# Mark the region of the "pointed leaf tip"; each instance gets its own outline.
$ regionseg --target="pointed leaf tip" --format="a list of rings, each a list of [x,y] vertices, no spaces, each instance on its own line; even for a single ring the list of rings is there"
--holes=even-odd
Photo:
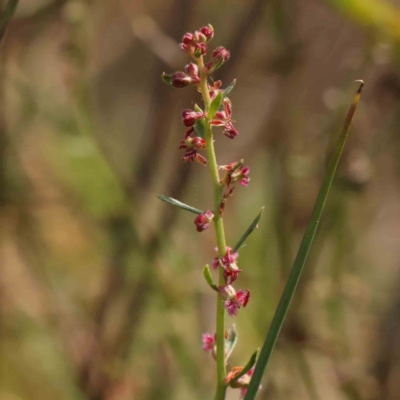
[[[260,348],[258,348],[251,356],[249,360],[241,372],[230,381],[230,383],[233,383],[240,379],[243,376],[255,365],[260,351]]]
[[[161,200],[170,204],[174,206],[182,209],[196,214],[200,214],[204,213],[204,211],[197,209],[179,201],[175,199],[168,196],[160,195],[156,194],[156,198],[157,197]]]
[[[228,87],[227,86],[223,92],[223,96],[222,97],[224,98],[228,96],[229,94],[233,89],[236,83],[236,79],[234,79],[231,84]]]
[[[244,242],[254,230],[258,228],[258,224],[263,214],[265,207],[262,207],[259,213],[256,217],[252,222],[248,229],[246,231],[242,236],[234,247],[232,251],[233,252],[237,252]]]
[[[222,103],[223,97],[223,93],[221,92],[220,91],[212,101],[207,115],[208,119],[213,119],[216,113],[219,109]]]
[[[203,269],[203,275],[206,281],[210,287],[214,290],[218,292],[218,288],[213,279],[211,274],[210,269],[208,264],[206,264]]]

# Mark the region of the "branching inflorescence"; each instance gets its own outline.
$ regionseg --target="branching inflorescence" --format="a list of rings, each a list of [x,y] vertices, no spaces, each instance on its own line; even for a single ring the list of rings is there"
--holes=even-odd
[[[186,109],[182,111],[182,123],[186,127],[184,139],[180,141],[180,149],[184,150],[183,161],[188,162],[196,161],[204,166],[208,164],[211,174],[214,191],[214,210],[199,211],[176,200],[160,195],[161,199],[184,209],[198,214],[194,221],[197,231],[205,231],[213,222],[216,234],[218,255],[212,262],[212,269],[218,271],[219,278],[218,285],[214,283],[208,264],[204,269],[204,275],[208,284],[217,294],[217,328],[215,334],[204,333],[203,338],[203,349],[212,354],[217,364],[217,385],[215,399],[224,400],[227,387],[239,388],[243,397],[254,369],[257,356],[257,351],[245,367],[234,367],[226,374],[226,364],[236,342],[236,331],[234,326],[227,330],[225,328],[225,312],[232,317],[236,316],[239,310],[247,306],[250,296],[250,290],[235,290],[233,285],[242,271],[237,265],[238,249],[226,246],[223,216],[227,200],[232,195],[236,183],[247,186],[250,180],[249,174],[250,170],[242,160],[232,162],[226,165],[218,165],[214,147],[213,127],[219,128],[220,132],[228,138],[233,139],[239,135],[232,118],[232,103],[227,96],[235,85],[235,81],[223,90],[221,80],[209,84],[209,76],[230,59],[230,52],[220,45],[212,52],[208,63],[204,60],[208,45],[214,35],[214,29],[210,24],[193,33],[186,33],[179,47],[195,61],[185,66],[185,72],[179,71],[169,74],[163,74],[162,78],[165,83],[176,88],[195,86],[201,94],[204,104],[203,109],[195,103],[194,109]],[[254,230],[262,213],[260,214],[239,242],[240,244]]]

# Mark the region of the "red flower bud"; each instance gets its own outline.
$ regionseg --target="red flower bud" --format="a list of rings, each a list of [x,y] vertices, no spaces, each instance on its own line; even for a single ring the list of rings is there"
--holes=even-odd
[[[197,64],[193,63],[189,63],[189,64],[185,66],[185,69],[188,74],[193,78],[193,77],[198,78],[198,72],[199,72]]]
[[[204,150],[206,147],[206,140],[200,137],[186,137],[185,139],[180,142],[180,149],[190,149],[194,148],[200,150]]]
[[[223,63],[229,60],[230,56],[230,55],[229,51],[224,48],[223,46],[218,46],[213,52],[211,56],[211,61],[207,64],[205,68],[206,72],[210,74],[220,67]]]
[[[197,152],[197,149],[190,149],[184,154],[183,161],[186,162],[191,162],[196,161],[200,163],[201,165],[205,166],[207,163],[207,159],[201,155]]]
[[[194,125],[196,122],[198,120],[204,117],[206,117],[205,116],[204,112],[196,112],[192,110],[188,109],[186,109],[182,111],[182,119],[183,123],[186,127],[190,127]]]
[[[182,39],[182,43],[186,45],[188,45],[192,44],[194,39],[194,35],[191,33],[185,33]]]
[[[207,39],[205,35],[202,33],[198,31],[195,31],[194,34],[194,41],[197,43],[206,43]]]
[[[208,25],[201,28],[200,27],[200,32],[207,38],[207,42],[211,40],[213,40],[212,39],[214,35],[214,30],[211,24],[208,24]]]
[[[178,72],[180,71],[173,73],[172,76],[171,85],[174,87],[178,88],[182,88],[188,86],[192,83],[192,78],[188,75],[183,72]]]
[[[213,51],[212,56],[211,54],[212,59],[218,60],[220,59],[224,62],[228,61],[230,57],[230,53],[229,52],[225,47],[221,46],[219,46]]]
[[[197,152],[195,159],[197,162],[204,166],[207,164],[207,159],[198,153]]]
[[[197,216],[194,222],[196,226],[197,231],[200,232],[207,229],[209,226],[214,217],[214,215],[212,211],[211,210],[207,210],[207,211]]]
[[[239,133],[237,129],[235,128],[231,122],[227,122],[224,127],[223,131],[224,135],[231,139],[233,139],[239,135]]]

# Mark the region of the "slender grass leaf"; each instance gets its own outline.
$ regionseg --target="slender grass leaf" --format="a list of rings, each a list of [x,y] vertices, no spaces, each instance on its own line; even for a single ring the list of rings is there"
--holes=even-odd
[[[253,400],[258,390],[262,377],[271,355],[280,332],[285,317],[295,291],[313,241],[335,173],[338,165],[348,136],[349,130],[361,93],[364,84],[363,81],[355,81],[361,83],[347,114],[345,121],[343,130],[338,140],[335,151],[328,168],[327,173],[322,184],[316,200],[310,221],[305,232],[299,249],[283,292],[280,301],[276,310],[264,343],[253,375],[244,400]]]
[[[228,96],[229,94],[233,89],[236,83],[236,79],[234,79],[230,85],[226,88],[225,89],[223,92],[223,94],[222,98],[224,98]]]
[[[239,250],[239,249],[244,242],[252,232],[256,229],[260,219],[261,219],[264,209],[264,207],[262,207],[260,212],[257,216],[253,221],[249,227],[234,247],[232,251],[233,253]]]
[[[209,267],[208,263],[203,269],[203,274],[205,279],[209,285],[212,289],[218,292],[218,288],[213,279],[209,268]]]
[[[225,359],[227,362],[237,342],[237,335],[236,326],[234,323],[227,331],[227,338],[225,341],[225,351],[226,357],[225,355]]]
[[[243,376],[254,366],[257,360],[258,355],[260,351],[260,349],[257,349],[252,355],[247,363],[241,372],[230,381],[230,383],[233,383],[240,379]]]
[[[212,101],[210,107],[208,111],[207,117],[210,121],[214,117],[216,113],[219,109],[222,103],[223,97],[223,93],[221,92],[220,91]]]
[[[170,197],[162,195],[156,195],[159,199],[170,204],[185,210],[196,214],[200,214],[204,213],[204,211],[197,209],[179,201]]]

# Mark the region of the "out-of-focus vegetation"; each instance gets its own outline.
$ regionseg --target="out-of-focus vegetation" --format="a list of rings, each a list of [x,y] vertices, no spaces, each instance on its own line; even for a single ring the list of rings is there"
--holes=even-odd
[[[7,400],[88,399],[92,400],[159,399],[211,399],[214,387],[214,363],[201,349],[201,332],[214,330],[215,297],[202,278],[202,267],[214,257],[214,238],[212,230],[197,234],[192,215],[159,201],[154,194],[165,194],[203,210],[212,206],[208,172],[198,164],[182,164],[178,143],[184,135],[179,112],[201,98],[194,88],[172,90],[161,83],[160,73],[180,70],[187,60],[177,46],[183,34],[210,22],[217,32],[213,44],[228,47],[232,57],[214,76],[228,85],[235,77],[238,81],[231,95],[240,136],[233,141],[220,137],[217,143],[220,164],[243,157],[252,169],[249,188],[238,190],[226,205],[227,243],[233,246],[264,204],[265,210],[259,228],[240,251],[240,266],[245,272],[240,285],[253,293],[248,307],[235,320],[240,338],[232,362],[242,366],[263,340],[315,200],[333,139],[339,132],[354,89],[353,79],[364,79],[366,84],[341,165],[305,272],[266,375],[259,399],[398,400],[400,376],[400,200],[400,0],[356,0],[150,1],[21,0],[0,50],[0,191],[1,263],[0,398]],[[231,391],[228,399],[236,399],[239,393]]]

